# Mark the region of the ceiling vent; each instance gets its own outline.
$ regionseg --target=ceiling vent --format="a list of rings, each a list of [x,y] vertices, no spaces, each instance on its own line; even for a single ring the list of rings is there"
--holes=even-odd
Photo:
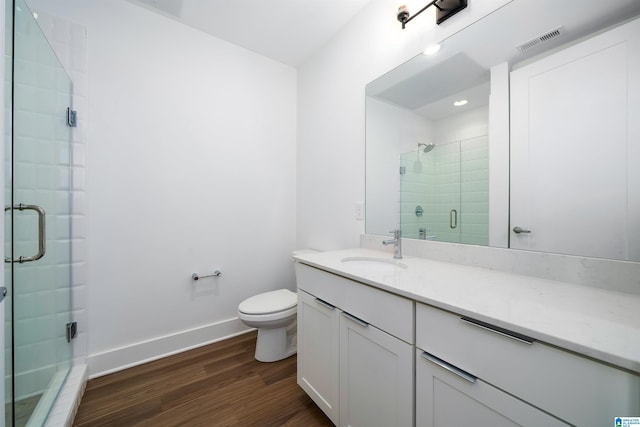
[[[521,52],[527,50],[543,43],[545,43],[558,37],[566,32],[566,31],[562,26],[547,32],[537,37],[523,43],[515,47]]]

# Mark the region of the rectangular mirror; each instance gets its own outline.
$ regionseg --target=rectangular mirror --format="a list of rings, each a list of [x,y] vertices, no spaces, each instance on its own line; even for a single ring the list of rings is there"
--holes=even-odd
[[[436,53],[422,53],[366,85],[366,233],[386,235],[400,224],[404,238],[505,247],[584,256],[640,261],[640,173],[634,165],[640,163],[640,130],[632,124],[640,122],[640,25],[632,19],[640,14],[640,2],[633,0],[602,2],[531,0],[515,0],[439,44]],[[500,134],[509,134],[508,143],[497,140]]]

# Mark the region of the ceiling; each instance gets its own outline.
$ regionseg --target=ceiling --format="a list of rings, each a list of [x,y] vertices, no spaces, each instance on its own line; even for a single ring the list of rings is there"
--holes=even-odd
[[[310,55],[325,44],[371,0],[134,0],[128,1],[166,16],[219,38],[294,67],[301,65]]]

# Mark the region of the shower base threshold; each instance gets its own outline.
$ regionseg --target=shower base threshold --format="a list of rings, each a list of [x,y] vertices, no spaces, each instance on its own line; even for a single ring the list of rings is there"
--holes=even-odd
[[[88,370],[86,364],[79,364],[73,366],[68,374],[64,383],[49,413],[45,415],[45,419],[41,419],[39,424],[33,425],[48,427],[72,427],[88,378]]]

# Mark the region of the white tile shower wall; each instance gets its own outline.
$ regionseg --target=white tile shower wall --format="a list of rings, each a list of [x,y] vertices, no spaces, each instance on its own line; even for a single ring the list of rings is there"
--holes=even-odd
[[[73,96],[72,101],[74,110],[78,111],[78,123],[71,133],[71,145],[62,149],[56,154],[62,158],[70,158],[71,188],[70,194],[60,193],[58,203],[65,208],[71,202],[71,265],[72,319],[78,323],[78,337],[72,341],[74,364],[86,364],[87,348],[86,283],[86,240],[87,236],[85,195],[86,189],[85,175],[87,142],[86,135],[88,113],[87,104],[87,31],[85,26],[42,12],[38,12],[38,23],[48,41],[73,82]]]
[[[12,305],[16,309],[13,318],[16,386],[14,396],[16,400],[42,393],[56,369],[59,334],[55,328],[57,314],[68,310],[68,304],[58,305],[59,299],[52,296],[52,291],[69,278],[70,262],[63,255],[69,244],[68,239],[58,239],[68,220],[68,213],[58,211],[55,200],[59,187],[59,173],[65,167],[54,156],[62,142],[56,139],[56,114],[43,109],[41,105],[51,108],[57,105],[56,99],[69,89],[69,83],[58,84],[57,70],[53,64],[51,53],[45,52],[43,40],[35,24],[25,23],[25,19],[16,19],[15,57],[14,128],[13,196],[16,203],[39,204],[47,211],[47,227],[49,231],[49,255],[36,263],[14,264],[15,286],[12,290]],[[31,213],[14,211],[14,257],[37,253],[37,217]],[[64,322],[58,329],[64,331]]]
[[[460,163],[461,167],[460,200],[460,212],[461,242],[469,244],[488,245],[489,239],[489,160],[488,156],[489,148],[488,134],[460,141],[461,158]]]

